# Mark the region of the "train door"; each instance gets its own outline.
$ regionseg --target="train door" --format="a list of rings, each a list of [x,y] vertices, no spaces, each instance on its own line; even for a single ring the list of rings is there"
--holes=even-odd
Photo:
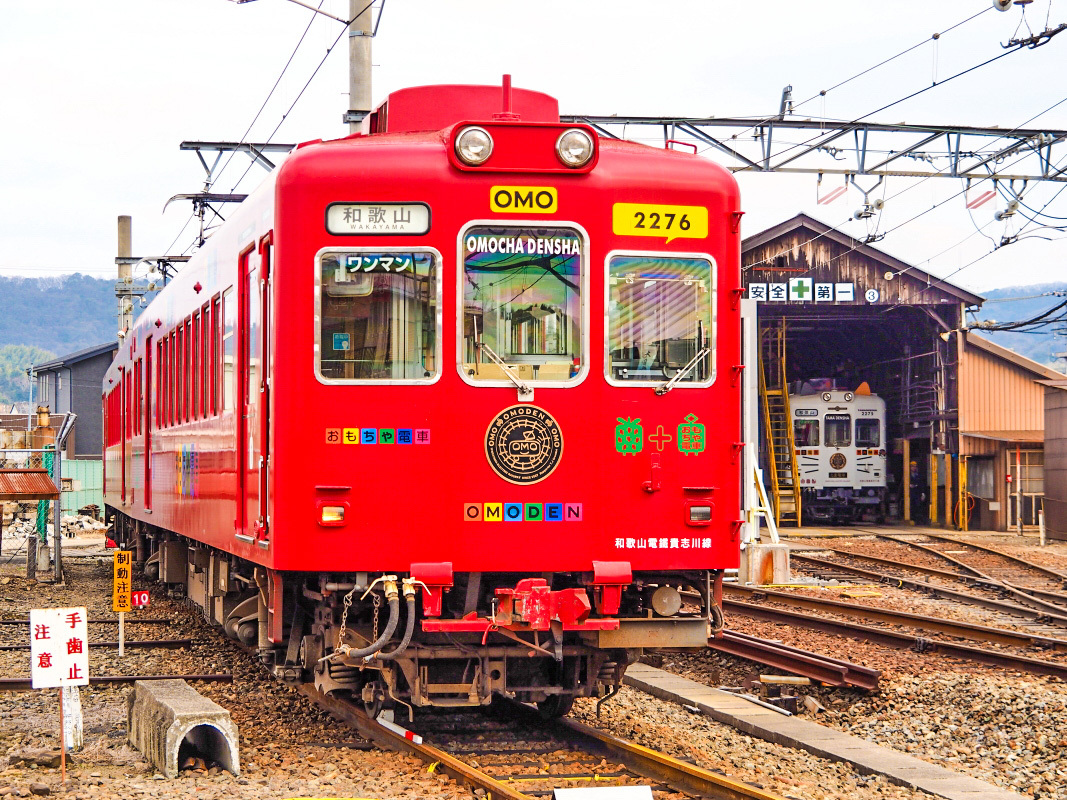
[[[151,463],[152,440],[153,400],[153,377],[154,373],[153,358],[153,337],[149,336],[146,341],[144,361],[145,366],[144,370],[142,391],[144,399],[143,418],[144,440],[143,462],[144,466],[144,510],[151,511],[152,504],[152,486]]]
[[[241,255],[239,274],[238,301],[238,351],[239,355],[238,378],[238,489],[237,534],[252,539],[266,539],[265,489],[266,469],[265,432],[267,428],[266,407],[266,319],[268,304],[264,302],[267,289],[265,262],[253,245]]]

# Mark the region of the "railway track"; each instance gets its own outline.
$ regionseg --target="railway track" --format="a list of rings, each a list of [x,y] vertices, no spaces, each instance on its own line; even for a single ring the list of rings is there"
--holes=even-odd
[[[372,720],[361,708],[341,698],[322,695],[309,684],[302,684],[298,690],[321,708],[352,726],[360,735],[384,748],[410,753],[472,790],[482,789],[493,800],[523,800],[551,795],[553,788],[651,784],[655,800],[675,800],[679,798],[713,798],[725,800],[782,800],[781,796],[635,744],[569,719],[545,721],[531,708],[509,701],[495,703],[489,713],[478,711],[420,716],[408,727],[423,740],[419,743]]]
[[[865,640],[900,649],[912,649],[921,652],[938,652],[973,661],[1041,675],[1052,675],[1067,680],[1067,662],[1038,659],[999,648],[1036,648],[1056,652],[1067,652],[1067,641],[1018,631],[981,626],[855,604],[796,595],[767,589],[726,584],[724,606],[727,611],[763,620]],[[883,628],[844,621],[841,616],[863,619],[996,645],[982,648],[939,639],[935,640]],[[803,613],[752,602],[760,597],[809,612]]]
[[[805,570],[823,578],[837,577],[840,573],[922,593],[930,597],[946,599],[978,607],[1045,627],[1049,631],[1067,629],[1067,614],[1017,602],[1010,602],[1000,599],[1005,593],[996,586],[951,572],[858,553],[839,548],[823,548],[839,557],[832,561],[826,558],[791,554],[791,561]],[[890,572],[881,572],[855,566],[852,561],[875,564],[886,568]],[[938,583],[905,577],[910,571],[938,579]],[[952,584],[961,583],[974,590],[967,592],[952,588]]]

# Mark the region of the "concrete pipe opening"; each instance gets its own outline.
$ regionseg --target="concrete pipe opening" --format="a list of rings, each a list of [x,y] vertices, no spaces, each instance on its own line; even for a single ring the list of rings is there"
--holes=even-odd
[[[215,765],[236,775],[237,771],[233,752],[225,734],[215,726],[210,724],[200,724],[190,729],[181,742],[178,749],[177,765],[179,770],[191,768],[209,768]]]

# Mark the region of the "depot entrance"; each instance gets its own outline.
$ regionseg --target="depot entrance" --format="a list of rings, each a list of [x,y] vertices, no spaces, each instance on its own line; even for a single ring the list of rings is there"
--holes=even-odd
[[[789,397],[833,388],[851,393],[869,391],[885,401],[885,468],[885,504],[863,509],[860,519],[910,519],[920,524],[944,522],[952,513],[955,460],[959,453],[957,339],[967,306],[981,305],[982,299],[808,217],[801,215],[742,242],[743,277],[747,298],[757,301],[761,382],[759,415],[761,419],[760,460],[778,518],[784,525],[797,524],[797,507],[803,508],[798,458],[809,458],[818,448],[798,448]]]

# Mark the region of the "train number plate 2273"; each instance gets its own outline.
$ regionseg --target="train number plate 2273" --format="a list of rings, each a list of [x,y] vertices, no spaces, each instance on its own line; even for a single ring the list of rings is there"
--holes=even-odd
[[[665,238],[668,242],[677,238],[705,239],[708,234],[708,211],[706,207],[698,206],[628,203],[617,203],[613,205],[612,224],[613,233],[617,235],[639,236]]]

